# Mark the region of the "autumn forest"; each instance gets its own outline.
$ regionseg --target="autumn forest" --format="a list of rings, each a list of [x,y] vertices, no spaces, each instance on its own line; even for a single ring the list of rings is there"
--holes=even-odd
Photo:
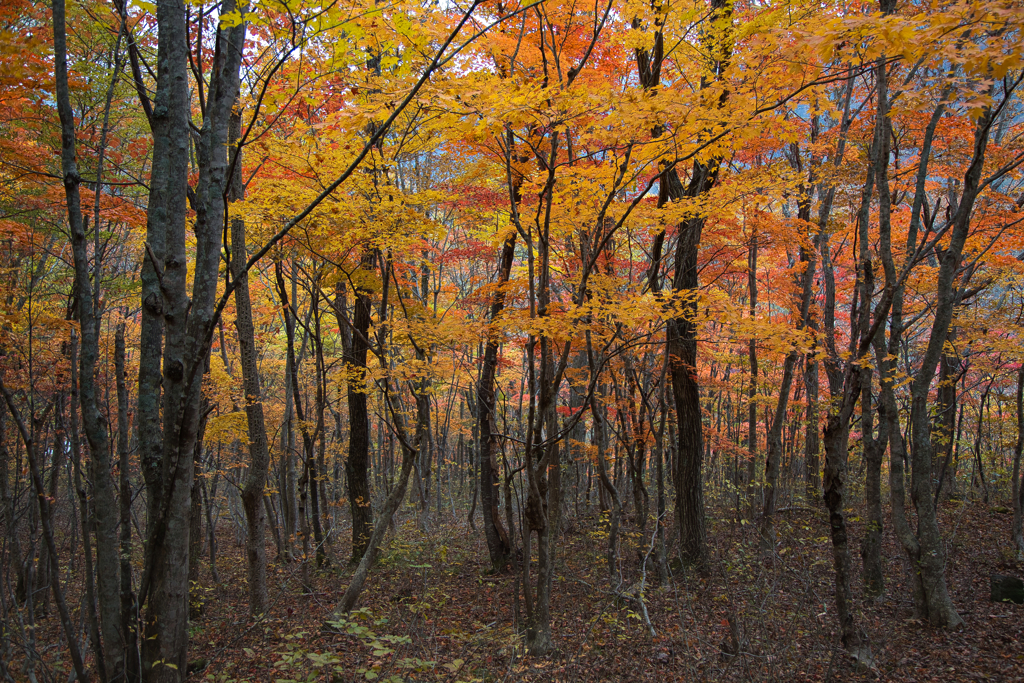
[[[1024,674],[1024,170],[1024,4],[1017,0],[923,0],[813,3],[795,0],[9,0],[0,4],[0,672],[2,681],[227,681],[1012,680]]]

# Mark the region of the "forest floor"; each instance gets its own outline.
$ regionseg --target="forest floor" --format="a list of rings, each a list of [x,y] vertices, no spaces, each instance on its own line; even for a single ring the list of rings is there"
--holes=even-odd
[[[207,566],[203,570],[205,613],[191,625],[191,660],[206,667],[191,674],[195,681],[364,680],[495,681],[755,680],[806,681],[884,680],[907,681],[1024,680],[1024,606],[988,602],[990,573],[1024,576],[1024,567],[1014,560],[1009,539],[1011,517],[1004,508],[973,502],[944,505],[940,511],[948,554],[948,575],[953,599],[966,625],[951,633],[912,620],[908,564],[889,529],[885,535],[884,564],[887,587],[880,601],[857,600],[857,618],[871,640],[875,666],[859,671],[839,646],[835,616],[831,549],[825,511],[795,507],[779,515],[777,552],[762,552],[752,526],[711,519],[712,569],[707,576],[676,576],[667,587],[656,587],[657,576],[648,571],[645,602],[656,636],[650,637],[636,600],[618,598],[609,582],[605,558],[606,534],[596,516],[568,519],[561,537],[552,600],[552,624],[557,650],[546,658],[527,657],[515,625],[514,575],[490,575],[481,533],[462,525],[442,525],[425,535],[411,519],[400,525],[371,575],[356,614],[340,629],[345,635],[322,633],[321,626],[345,587],[349,570],[322,570],[314,575],[316,593],[301,595],[297,565],[271,565],[271,614],[257,624],[247,618],[244,552],[227,533],[222,538],[218,562],[221,584],[211,585]],[[637,528],[625,525],[620,596],[639,581],[640,556],[646,549]],[[855,593],[860,596],[858,546],[864,526],[854,511],[850,516]],[[730,640],[730,616],[745,642],[738,657],[722,653]],[[335,558],[346,558],[347,548],[342,543],[331,549]]]
[[[655,634],[651,638],[635,597],[642,557],[650,543],[627,521],[620,556],[621,584],[611,586],[605,556],[607,534],[596,515],[568,518],[560,535],[551,609],[555,652],[542,659],[525,655],[516,599],[517,579],[511,573],[491,575],[482,533],[462,524],[436,522],[431,534],[422,533],[409,507],[369,578],[356,612],[332,634],[321,629],[348,582],[348,543],[339,541],[331,549],[334,566],[313,573],[314,593],[302,594],[299,563],[272,563],[269,568],[271,610],[261,621],[248,618],[244,550],[225,523],[220,531],[217,564],[220,582],[214,584],[205,556],[195,597],[204,603],[203,613],[190,624],[190,681],[218,683],[237,681],[431,681],[496,683],[500,681],[903,681],[1024,681],[1024,605],[989,602],[989,575],[995,572],[1024,578],[1024,565],[1014,559],[1010,541],[1011,516],[1002,507],[973,502],[939,506],[948,559],[947,573],[954,602],[966,625],[950,633],[911,619],[910,567],[889,528],[883,548],[886,589],[881,600],[865,601],[860,588],[859,543],[864,526],[854,509],[849,517],[857,619],[871,641],[875,665],[859,670],[841,649],[835,615],[831,548],[825,510],[795,506],[779,514],[776,552],[762,552],[753,526],[709,518],[712,563],[707,576],[677,574],[666,587],[657,587],[657,570],[648,571],[644,600]],[[730,617],[738,629],[742,646],[738,657],[723,653],[731,645]],[[59,641],[57,618],[39,625]],[[49,653],[67,652],[58,644]]]

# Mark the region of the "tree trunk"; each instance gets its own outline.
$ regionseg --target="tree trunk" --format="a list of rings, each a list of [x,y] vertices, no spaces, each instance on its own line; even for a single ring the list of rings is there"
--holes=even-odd
[[[370,569],[375,563],[379,554],[380,547],[395,512],[404,500],[410,473],[413,468],[418,451],[414,444],[408,442],[401,414],[394,409],[389,388],[385,385],[385,400],[394,420],[393,424],[402,448],[402,463],[398,482],[389,494],[373,529],[373,533],[368,540],[367,547],[361,557],[351,580],[332,616],[335,620],[351,611],[355,606],[364,585]],[[331,619],[326,625],[331,628]]]
[[[235,298],[236,322],[247,425],[249,464],[241,495],[247,523],[246,551],[249,605],[250,616],[256,617],[266,613],[269,607],[267,588],[265,533],[266,522],[263,501],[269,463],[269,448],[264,415],[248,277],[243,267],[248,260],[245,221],[236,217],[231,219],[231,248],[230,261],[232,276],[236,281]],[[231,202],[242,200],[244,190],[241,173],[242,161],[242,149],[236,146],[241,132],[241,113],[233,112],[231,119],[229,144],[234,145],[233,166],[229,196]]]
[[[137,632],[137,605],[132,588],[132,523],[131,516],[132,494],[130,476],[130,428],[128,416],[129,400],[125,362],[125,324],[123,320],[115,327],[115,365],[118,420],[118,441],[120,501],[120,537],[119,541],[121,631],[124,635],[125,667],[126,680],[135,683],[141,679]]]
[[[819,501],[821,496],[821,468],[819,456],[820,447],[818,402],[819,390],[818,362],[812,354],[808,354],[805,359],[804,381],[807,400],[805,439],[805,495],[808,501]]]
[[[319,283],[314,281],[311,285],[312,295],[310,303],[314,322],[313,340],[316,386],[315,400],[316,422],[314,437],[317,443],[315,460],[312,446],[309,451],[311,478],[310,482],[311,516],[316,548],[316,566],[320,568],[330,564],[326,551],[326,540],[323,527],[322,507],[325,503],[325,488],[323,479],[325,475],[325,451],[326,369],[323,356],[319,300],[320,291]]]
[[[497,452],[501,431],[498,427],[494,386],[497,368],[498,352],[500,342],[495,331],[490,331],[486,341],[478,386],[477,415],[480,449],[478,461],[484,532],[489,552],[492,570],[496,572],[503,571],[507,563],[511,550],[508,534],[501,522],[498,509],[499,502]],[[509,279],[515,251],[516,233],[512,231],[505,240],[499,259],[497,286],[490,307],[489,320],[492,325],[497,322],[504,307],[505,299],[504,287]]]
[[[140,603],[149,602],[142,645],[143,675],[149,680],[175,682],[183,679],[186,665],[187,581],[187,543],[176,537],[174,546],[164,547],[160,510],[166,505],[173,509],[175,527],[180,528],[182,507],[187,518],[188,492],[182,501],[180,490],[191,486],[191,461],[172,472],[164,457],[161,420],[162,366],[165,316],[180,326],[185,313],[180,301],[184,294],[184,254],[190,118],[187,65],[188,48],[185,6],[181,0],[162,0],[156,5],[159,36],[157,63],[157,86],[152,121],[154,143],[147,218],[146,251],[141,272],[142,306],[137,423],[140,456],[148,493],[147,538],[144,583],[152,584],[153,597],[147,585],[140,594]],[[180,343],[174,354],[168,329],[167,372],[180,382],[183,377]],[[164,488],[173,486],[179,491],[173,504]],[[178,301],[165,300],[165,288],[178,295]],[[163,666],[154,671],[153,664],[158,661],[172,664],[175,668]]]
[[[779,494],[779,473],[783,449],[782,437],[792,385],[800,356],[800,349],[793,347],[786,357],[774,417],[767,441],[767,456],[765,470],[765,500],[761,528],[762,543],[774,549],[774,516]],[[817,262],[817,245],[821,238],[820,233],[814,235],[810,248],[802,243],[799,249],[799,259],[804,268],[796,280],[800,296],[797,307],[798,313],[796,323],[799,330],[804,331],[811,327],[811,303],[813,296]],[[802,182],[799,195],[797,218],[804,225],[810,225],[811,211],[811,197],[817,170],[814,156],[806,182]],[[801,172],[803,166],[798,145],[793,143],[792,148],[791,163],[797,172]],[[812,144],[817,135],[812,131]]]
[[[103,656],[102,643],[96,605],[95,573],[93,563],[92,540],[92,513],[83,479],[82,471],[81,438],[79,430],[77,407],[80,403],[78,389],[78,337],[76,332],[72,331],[69,346],[69,355],[71,375],[71,400],[68,411],[68,428],[74,477],[74,486],[79,502],[80,519],[84,560],[85,580],[85,596],[89,635],[94,652],[97,671],[101,679],[106,677],[105,661]],[[29,577],[25,576],[24,583],[29,583]],[[20,471],[20,463],[16,471]]]
[[[599,479],[611,502],[606,560],[609,582],[613,590],[618,586],[620,577],[618,569],[618,540],[619,528],[622,515],[622,504],[618,489],[609,477],[606,456],[608,445],[608,431],[606,409],[601,400],[604,396],[603,386],[599,385],[591,395],[591,410],[595,444],[597,448],[596,458]],[[589,330],[587,334],[591,373],[595,376],[601,364],[590,342]]]
[[[88,683],[89,676],[85,666],[75,627],[69,612],[60,583],[60,572],[57,549],[54,540],[51,503],[46,493],[39,467],[39,451],[36,438],[39,426],[45,423],[53,404],[48,406],[41,417],[37,419],[34,415],[29,415],[29,424],[22,418],[16,407],[12,396],[0,379],[0,390],[9,410],[17,425],[26,449],[30,475],[38,506],[44,541],[49,553],[50,567],[49,576],[51,588],[70,653],[75,673],[80,683]],[[63,27],[64,6],[57,1],[54,5],[56,18]]]
[[[862,369],[864,375],[861,400],[863,452],[866,469],[865,489],[866,527],[861,547],[865,593],[869,598],[877,598],[882,595],[884,588],[884,578],[881,561],[882,532],[881,467],[888,440],[888,422],[884,419],[879,421],[877,438],[871,433],[874,427],[873,413],[871,407],[872,396],[870,384],[870,370]]]
[[[701,570],[708,562],[707,529],[704,501],[702,466],[704,457],[703,423],[700,405],[700,391],[697,375],[697,299],[690,296],[680,317],[670,319],[667,324],[667,350],[677,421],[677,445],[674,475],[676,491],[676,517],[679,528],[681,557],[684,562]],[[702,215],[689,217],[680,227],[675,256],[675,271],[672,286],[675,291],[696,294],[698,287],[698,255],[705,219]],[[720,160],[713,159],[706,163],[695,160],[690,180],[683,197],[696,198],[709,192],[717,182]],[[727,31],[720,44],[707,46],[712,57],[708,66],[715,80],[722,78],[732,52],[732,35]],[[717,24],[730,20],[732,7],[722,0],[712,0],[710,21]],[[677,180],[665,189],[677,192],[682,189]],[[718,106],[724,105],[729,91],[723,89]],[[701,84],[702,89],[712,84],[705,76]]]
[[[911,387],[912,470],[911,493],[918,516],[919,567],[926,600],[928,621],[934,626],[953,628],[963,623],[952,603],[945,577],[945,553],[932,496],[932,467],[934,448],[932,441],[929,401],[930,388],[945,345],[959,293],[954,280],[959,269],[963,250],[969,230],[973,206],[981,188],[981,178],[991,125],[994,120],[993,107],[986,106],[977,120],[973,144],[973,157],[964,177],[962,194],[949,231],[949,246],[941,255],[937,278],[938,298],[934,306],[934,317],[926,348]]]
[[[700,406],[700,391],[697,376],[697,326],[694,319],[697,314],[696,300],[692,299],[685,307],[684,316],[668,321],[667,347],[669,367],[677,418],[677,446],[675,471],[676,517],[680,535],[680,551],[684,563],[703,570],[708,560],[707,533],[704,499],[702,469],[704,453],[703,424]],[[676,273],[673,286],[676,291],[697,292],[697,257],[704,218],[696,217],[686,222],[681,231],[676,254]],[[710,189],[717,176],[717,171],[697,162],[688,194],[696,196]]]
[[[144,678],[158,683],[183,681],[187,667],[187,646],[189,517],[193,466],[192,455],[201,421],[201,379],[214,327],[214,314],[229,175],[226,149],[230,117],[239,92],[239,69],[247,25],[219,28],[205,113],[197,147],[199,178],[193,201],[195,212],[195,259],[191,292],[187,286],[186,209],[190,113],[188,93],[186,11],[181,0],[160,0],[156,8],[160,36],[157,67],[157,91],[152,121],[154,144],[147,229],[147,246],[143,272],[143,322],[139,396],[140,446],[150,498],[145,565],[139,601],[147,605],[142,657]],[[226,0],[222,12],[245,11],[247,6]],[[159,343],[161,321],[164,334],[163,354]]]
[[[121,632],[120,589],[120,564],[118,559],[117,508],[112,484],[108,426],[99,408],[100,399],[95,376],[99,351],[99,335],[102,312],[99,301],[99,278],[92,282],[90,278],[88,244],[79,191],[80,179],[76,156],[76,132],[68,85],[64,0],[53,0],[56,96],[61,125],[62,167],[75,271],[75,286],[77,290],[77,314],[81,329],[81,353],[79,359],[79,382],[83,424],[90,447],[90,470],[95,510],[98,596],[104,656],[108,676],[114,679],[124,676],[124,638]],[[101,254],[95,253],[94,258],[99,259]]]
[[[880,233],[890,225],[891,200],[888,175],[890,151],[891,123],[889,112],[886,66],[884,60],[880,60],[877,72],[877,107],[876,124],[869,162],[875,166],[865,189],[859,216],[860,324],[861,335],[866,335],[872,321],[872,308],[875,279],[873,258],[870,248],[869,224],[872,183],[878,191]],[[884,589],[884,580],[881,562],[881,550],[883,523],[881,500],[881,467],[888,438],[889,422],[880,420],[878,437],[874,436],[874,416],[872,402],[872,370],[866,363],[861,369],[862,452],[866,469],[865,480],[866,530],[861,546],[865,593],[870,598],[880,598]]]
[[[1021,482],[1020,474],[1021,470],[1021,457],[1024,450],[1024,363],[1017,372],[1016,405],[1017,438],[1014,449],[1012,482],[1013,508],[1012,538],[1018,557],[1024,557],[1024,513],[1024,486]]]
[[[824,499],[828,511],[835,573],[835,598],[842,643],[847,652],[863,664],[869,665],[871,661],[870,649],[865,635],[855,622],[851,589],[851,568],[848,537],[844,511],[846,483],[848,428],[859,387],[859,372],[847,373],[853,380],[840,408],[830,414],[824,433],[825,462],[824,479]]]
[[[756,471],[758,447],[757,412],[757,401],[759,374],[756,338],[751,338],[748,342],[749,382],[747,392],[747,433],[746,437],[747,461],[745,483],[751,512],[753,511],[756,497]],[[751,236],[748,248],[748,298],[749,316],[752,321],[755,317],[758,298],[757,266],[758,252],[758,237],[756,229]],[[740,509],[740,490],[737,488],[737,509]]]
[[[369,347],[369,330],[371,319],[371,303],[369,290],[356,284],[354,291],[355,299],[352,325],[351,356],[346,358],[347,372],[349,420],[349,453],[345,464],[349,495],[349,501],[353,527],[351,564],[359,563],[369,546],[374,528],[368,477],[369,457],[369,421],[367,405],[367,354]],[[365,274],[372,266],[372,254],[366,252],[361,260],[360,268]]]
[[[955,439],[954,432],[957,426],[957,383],[960,377],[956,371],[960,364],[960,359],[956,351],[948,352],[945,348],[939,363],[939,379],[936,392],[935,421],[935,456],[933,460],[933,470],[938,476],[938,485],[935,492],[936,501],[949,500],[955,489],[955,475],[952,467]],[[952,328],[948,334],[949,350],[955,342],[956,329]]]
[[[768,435],[767,452],[765,467],[765,499],[760,531],[762,544],[767,549],[774,549],[775,543],[774,518],[778,495],[780,466],[783,450],[782,435],[789,398],[799,356],[799,352],[795,349],[788,353],[784,362],[782,379],[772,425]],[[807,266],[813,277],[813,262]]]

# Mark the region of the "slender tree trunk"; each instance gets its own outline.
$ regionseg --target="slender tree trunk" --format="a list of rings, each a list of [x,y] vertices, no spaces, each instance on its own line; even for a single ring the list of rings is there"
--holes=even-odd
[[[539,377],[534,375],[534,337],[528,343],[528,354],[531,402],[528,422],[524,464],[527,490],[523,529],[524,541],[524,587],[526,594],[526,647],[533,656],[546,656],[553,648],[551,628],[550,602],[555,552],[551,542],[550,505],[548,472],[550,464],[557,452],[557,420],[556,405],[559,381],[555,376],[554,355],[551,338],[543,333],[540,337]],[[536,307],[531,303],[532,312],[540,319],[549,315],[550,297],[550,263],[549,234],[551,199],[553,190],[555,161],[558,147],[558,134],[553,134],[545,189],[547,212],[538,241],[538,261],[536,271]],[[536,580],[532,586],[529,580],[530,559],[529,538],[536,533],[538,555]],[[532,243],[528,252],[533,270]],[[567,344],[565,350],[566,357],[570,348]]]
[[[333,614],[333,619],[337,619],[352,610],[355,606],[361,593],[370,569],[375,563],[379,555],[380,547],[395,512],[404,500],[410,475],[418,453],[416,446],[408,441],[401,414],[394,409],[389,387],[385,383],[384,398],[392,415],[394,428],[402,448],[402,462],[398,482],[389,494],[374,527],[373,532],[368,542],[366,550],[361,557],[348,587]],[[326,626],[332,627],[329,619]]]
[[[115,366],[118,418],[118,441],[120,501],[119,515],[120,533],[119,541],[121,630],[125,638],[125,667],[126,680],[133,683],[141,680],[140,662],[137,633],[138,629],[137,604],[132,588],[132,523],[131,516],[132,494],[130,475],[130,449],[129,398],[127,386],[125,335],[125,324],[123,320],[115,327]]]
[[[805,437],[805,494],[808,501],[816,501],[821,499],[821,467],[819,457],[820,450],[818,401],[819,391],[818,362],[813,355],[808,354],[805,359],[805,368],[804,379],[807,402]]]
[[[77,313],[82,335],[79,376],[83,424],[90,447],[90,469],[95,507],[98,594],[104,656],[108,675],[114,679],[124,676],[123,635],[120,630],[120,570],[117,541],[117,509],[111,476],[110,448],[108,442],[108,425],[99,408],[100,399],[95,377],[99,348],[99,335],[102,312],[99,307],[99,281],[91,282],[89,268],[88,241],[82,212],[79,188],[80,180],[76,156],[75,124],[68,86],[64,0],[53,0],[56,97],[61,124],[62,167],[75,271],[78,308]],[[99,259],[101,254],[95,253],[94,258]]]
[[[477,392],[477,418],[480,450],[478,461],[484,532],[489,552],[492,570],[496,572],[504,570],[511,552],[511,546],[508,534],[501,522],[498,509],[499,502],[497,452],[501,431],[498,426],[494,385],[497,369],[499,342],[496,331],[491,331],[486,341]],[[505,303],[504,287],[509,279],[515,251],[516,233],[512,231],[504,242],[499,259],[497,286],[490,307],[489,320],[492,325],[499,319]]]
[[[308,496],[309,468],[309,459],[304,457],[302,474],[297,482],[298,504],[298,533],[302,542],[301,567],[301,575],[302,593],[309,594],[314,592],[309,570],[310,550],[310,531],[307,504]]]
[[[280,260],[275,262],[275,278],[284,316],[287,340],[286,352],[289,363],[293,369],[291,376],[293,403],[296,417],[301,431],[303,446],[303,472],[298,482],[299,505],[298,509],[299,529],[303,544],[302,568],[303,588],[309,593],[312,589],[308,572],[308,565],[310,554],[309,540],[310,530],[310,519],[308,515],[307,502],[311,493],[315,496],[316,491],[315,434],[310,432],[306,418],[298,380],[299,363],[296,358],[293,321],[297,313],[289,299]]]
[[[747,395],[747,467],[746,478],[747,496],[752,511],[756,497],[756,470],[758,446],[757,419],[757,403],[759,372],[756,338],[751,338],[748,343],[749,381]],[[749,316],[752,321],[755,317],[758,298],[757,266],[758,252],[758,236],[756,230],[752,233],[748,250],[748,296]],[[740,492],[737,490],[737,509],[740,505],[739,500]]]
[[[871,664],[870,648],[864,632],[856,625],[851,587],[851,567],[848,536],[844,511],[846,490],[848,425],[855,404],[860,373],[847,373],[852,379],[852,385],[846,394],[841,407],[830,414],[824,433],[825,464],[824,477],[824,499],[828,511],[835,573],[835,598],[842,642],[845,649],[863,664]]]
[[[68,412],[69,432],[74,480],[74,486],[79,502],[85,576],[85,598],[87,609],[89,635],[94,653],[98,673],[101,680],[107,677],[95,597],[96,593],[92,546],[92,513],[82,475],[81,440],[78,421],[79,392],[78,387],[78,335],[73,331],[71,335],[69,353],[71,372],[71,400]]]
[[[606,409],[601,400],[605,394],[599,382],[598,388],[591,395],[591,411],[593,423],[594,441],[597,448],[596,460],[600,482],[611,501],[607,551],[606,558],[609,582],[613,590],[619,585],[618,556],[618,539],[620,523],[622,515],[622,504],[618,489],[609,477],[607,464],[608,432]],[[588,353],[592,374],[596,374],[601,364],[590,342],[590,334],[588,330]]]
[[[257,352],[248,279],[244,266],[248,258],[245,221],[235,216],[230,220],[231,244],[230,266],[236,285],[234,292],[237,330],[247,426],[249,464],[241,493],[247,524],[246,552],[249,606],[250,614],[255,617],[266,613],[269,607],[267,587],[265,536],[266,522],[263,502],[269,464],[269,448],[264,416]],[[232,112],[228,142],[234,149],[232,162],[234,171],[230,181],[229,201],[235,202],[243,199],[242,166],[242,149],[236,146],[241,133],[241,114]]]
[[[1024,513],[1024,486],[1021,482],[1020,474],[1021,470],[1021,457],[1024,450],[1024,363],[1017,371],[1016,402],[1017,439],[1014,448],[1012,481],[1013,509],[1012,538],[1018,557],[1024,557]]]
[[[312,442],[307,452],[310,462],[311,477],[310,481],[311,517],[316,547],[316,566],[320,568],[330,564],[326,551],[326,539],[324,534],[322,508],[324,501],[325,449],[326,372],[323,355],[320,322],[319,296],[320,290],[318,282],[313,282],[311,286],[312,294],[311,306],[314,325],[313,343],[316,381],[315,406],[316,416],[316,426],[313,438],[317,443],[315,459]]]
[[[371,319],[370,291],[356,284],[354,291],[354,317],[352,324],[351,355],[346,358],[347,372],[349,420],[349,454],[345,464],[349,495],[349,502],[353,527],[351,564],[359,563],[369,545],[374,528],[368,477],[370,429],[367,405],[367,355],[369,348],[369,330]],[[365,272],[372,268],[372,254],[366,252],[361,260],[360,269]]]
[[[785,358],[781,384],[773,422],[768,434],[767,455],[765,467],[765,499],[760,528],[762,543],[768,549],[773,549],[775,544],[774,517],[779,493],[778,489],[780,485],[779,477],[781,460],[783,451],[782,435],[788,403],[799,355],[798,351],[793,350]],[[808,267],[813,269],[813,261]]]
[[[779,494],[779,473],[783,450],[782,436],[793,382],[800,356],[800,349],[793,347],[788,354],[784,362],[782,379],[772,425],[768,435],[765,484],[766,488],[761,528],[762,543],[775,547],[774,516]],[[797,307],[798,313],[796,323],[799,330],[804,331],[811,327],[811,308],[817,264],[817,244],[821,239],[820,234],[815,234],[810,247],[802,244],[799,250],[799,259],[804,271],[795,279],[800,293]],[[811,216],[811,197],[815,181],[817,159],[812,155],[811,167],[806,182],[802,183],[799,195],[797,218],[805,225],[809,225]],[[803,171],[799,146],[793,143],[791,161],[798,173]],[[812,133],[812,143],[816,136]]]
[[[298,512],[295,494],[296,488],[294,464],[294,399],[292,392],[293,354],[286,356],[285,375],[285,400],[284,423],[281,431],[280,456],[278,468],[278,474],[283,522],[283,546],[286,554],[283,559],[290,562],[294,559],[292,549],[293,539],[296,533]],[[290,326],[290,333],[294,338],[294,322],[290,315],[282,315],[285,326]]]
[[[866,469],[865,478],[866,530],[861,546],[865,592],[869,598],[880,598],[884,589],[884,580],[881,562],[881,550],[883,526],[881,495],[881,467],[888,440],[889,421],[880,420],[878,437],[874,436],[874,415],[872,401],[872,369],[866,363],[861,369],[861,396],[863,456]],[[890,151],[891,123],[888,98],[886,66],[883,59],[876,69],[878,102],[871,162],[874,166],[873,181],[878,191],[880,233],[890,225],[891,200],[888,175]],[[872,322],[872,307],[875,282],[874,265],[869,230],[871,187],[866,187],[859,217],[860,329],[864,335]]]
[[[873,412],[871,407],[872,395],[870,384],[870,370],[862,369],[864,374],[861,400],[863,452],[866,467],[865,480],[866,529],[861,545],[861,552],[865,593],[870,598],[879,598],[884,590],[884,578],[881,561],[882,532],[881,467],[888,442],[888,432],[889,426],[887,420],[879,420],[877,438],[872,433],[874,426]]]
[[[60,572],[57,549],[54,541],[51,502],[47,496],[39,466],[39,451],[36,438],[39,426],[45,423],[53,404],[48,406],[41,417],[37,419],[34,415],[29,415],[30,427],[24,420],[17,409],[12,396],[0,379],[0,391],[14,420],[17,425],[26,449],[30,475],[38,506],[44,541],[49,551],[50,569],[49,576],[51,589],[54,597],[76,675],[79,681],[86,683],[90,680],[84,662],[75,627],[69,612],[60,583]],[[57,7],[55,2],[55,8],[59,13],[58,18],[63,26],[63,6]]]
[[[659,427],[655,435],[655,444],[652,453],[655,459],[657,486],[658,543],[657,548],[659,579],[660,585],[667,585],[669,573],[665,533],[666,499],[664,481],[664,445],[665,427],[667,420],[667,408],[665,401],[664,375],[663,373],[659,395],[659,408],[660,418]]]
[[[888,211],[880,211],[879,230],[879,253],[885,277],[886,288],[894,291],[889,324],[890,336],[887,346],[880,334],[874,341],[875,353],[880,376],[879,418],[888,425],[890,449],[890,497],[893,528],[909,560],[915,618],[928,618],[927,600],[920,570],[921,546],[908,518],[906,508],[906,475],[907,449],[900,423],[895,391],[897,365],[895,360],[900,352],[904,327],[903,319],[904,285],[898,282],[891,241],[891,228]],[[906,242],[907,266],[911,254],[915,251],[921,226],[921,213],[924,201],[931,146],[937,126],[946,107],[942,101],[933,111],[923,137],[913,205]]]
[[[425,529],[429,529],[429,505],[431,494],[434,443],[431,432],[430,405],[430,377],[425,377],[419,381],[415,397],[417,409],[416,440],[419,450],[416,469],[420,507],[421,526]],[[420,269],[420,279],[419,290],[422,322],[426,325],[429,314],[428,289],[429,285],[429,270],[424,251]],[[417,360],[425,364],[429,363],[428,349],[421,343],[416,343],[414,350]]]
[[[981,181],[990,130],[994,120],[993,108],[988,105],[977,119],[973,144],[973,157],[964,177],[960,200],[951,222],[949,247],[941,254],[937,276],[937,300],[934,305],[934,317],[926,348],[911,386],[912,470],[911,494],[918,516],[919,567],[927,605],[927,617],[933,626],[953,628],[963,623],[952,603],[945,577],[945,553],[932,496],[932,473],[933,449],[929,403],[930,387],[949,332],[955,305],[959,295],[955,281],[969,229],[975,201],[982,188]]]
[[[842,644],[847,652],[862,665],[870,665],[872,661],[870,646],[865,633],[856,623],[851,588],[851,568],[848,533],[845,516],[849,424],[862,388],[865,375],[856,363],[869,345],[870,299],[861,302],[861,309],[857,308],[858,297],[870,288],[861,280],[855,294],[851,313],[850,356],[844,364],[836,349],[834,335],[835,290],[830,260],[828,239],[826,234],[821,241],[826,288],[825,317],[827,356],[826,369],[833,400],[839,402],[830,412],[824,431],[825,464],[823,482],[824,498],[829,517],[835,575],[835,597]],[[863,245],[867,214],[873,192],[875,173],[874,164],[869,164],[858,215],[859,236]],[[878,135],[877,129],[871,151],[872,163],[875,157]],[[861,251],[860,272],[863,277],[865,263]]]
[[[951,476],[952,464],[956,438],[955,432],[957,425],[957,383],[959,379],[957,369],[960,364],[960,359],[956,351],[950,352],[945,348],[939,363],[939,377],[936,395],[934,441],[936,445],[933,461],[933,471],[938,473],[938,485],[935,492],[936,501],[949,500],[955,488],[955,476]],[[948,334],[949,350],[955,342],[956,329],[952,327]]]
[[[191,493],[189,523],[189,578],[190,593],[189,606],[190,611],[189,620],[195,620],[200,616],[203,608],[201,599],[197,599],[201,556],[203,544],[203,520],[201,502],[202,475],[204,451],[202,441],[197,439],[196,445],[193,451],[193,462],[194,474]],[[205,395],[202,400],[202,407],[204,411],[209,409],[208,399]]]

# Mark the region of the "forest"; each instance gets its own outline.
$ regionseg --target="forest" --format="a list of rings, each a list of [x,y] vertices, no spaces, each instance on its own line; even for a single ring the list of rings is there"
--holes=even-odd
[[[1024,670],[1024,132],[1024,4],[1019,0],[571,0],[5,0],[0,18],[0,680],[14,682],[668,681],[1017,680]]]

